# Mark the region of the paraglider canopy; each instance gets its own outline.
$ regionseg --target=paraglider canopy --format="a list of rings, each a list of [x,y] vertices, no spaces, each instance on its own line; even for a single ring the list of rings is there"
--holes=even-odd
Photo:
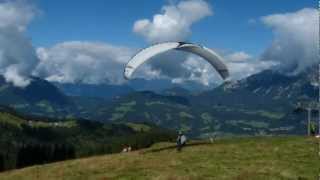
[[[125,68],[124,75],[125,79],[130,79],[135,70],[144,63],[149,60],[153,57],[159,54],[172,50],[176,50],[183,51],[195,54],[201,57],[205,60],[210,63],[219,74],[223,80],[228,80],[229,76],[229,71],[227,67],[224,63],[222,57],[220,57],[217,53],[210,49],[203,46],[198,45],[190,43],[182,42],[165,42],[167,43],[162,43],[154,45],[151,46],[142,50],[135,55],[128,63]]]

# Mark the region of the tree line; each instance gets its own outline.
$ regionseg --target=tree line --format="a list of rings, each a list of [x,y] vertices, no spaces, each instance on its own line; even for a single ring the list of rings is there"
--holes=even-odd
[[[44,164],[59,161],[95,155],[121,152],[124,146],[129,145],[134,149],[146,148],[157,142],[166,141],[170,141],[175,139],[175,133],[171,131],[150,125],[152,127],[147,131],[136,131],[126,125],[120,124],[109,124],[85,120],[77,120],[75,126],[71,127],[31,127],[26,124],[14,125],[3,122],[0,117],[0,171],[19,168],[39,164]]]

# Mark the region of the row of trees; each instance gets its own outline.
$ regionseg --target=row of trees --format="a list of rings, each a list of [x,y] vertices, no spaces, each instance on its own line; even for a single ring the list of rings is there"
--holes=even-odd
[[[64,144],[24,144],[16,147],[14,145],[10,145],[5,152],[2,148],[2,152],[0,154],[0,171],[11,169],[20,168],[36,164],[42,164],[69,159],[75,158],[75,150],[72,146]]]
[[[127,126],[121,125],[116,125],[100,124],[97,122],[85,121],[81,121],[74,127],[40,127],[34,128],[27,126],[9,126],[0,122],[0,171],[24,167],[38,164],[42,164],[70,159],[95,155],[120,152],[125,145],[129,145],[134,149],[146,148],[157,142],[175,140],[175,135],[173,132],[155,127],[153,127],[147,131],[134,131]]]
[[[51,162],[59,161],[69,159],[75,158],[75,148],[69,145],[63,144],[46,144],[30,145],[26,144],[19,148],[17,156],[17,160],[16,164],[17,168],[23,167],[35,164],[43,164]]]

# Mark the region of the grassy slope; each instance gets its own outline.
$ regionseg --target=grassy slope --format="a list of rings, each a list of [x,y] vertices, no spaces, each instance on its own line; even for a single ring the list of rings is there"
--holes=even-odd
[[[149,149],[123,154],[108,155],[62,162],[16,170],[0,174],[0,179],[7,180],[60,179],[76,180],[97,179],[255,179],[299,179],[299,178],[312,180],[317,179],[319,172],[320,165],[319,161],[317,139],[301,137],[269,137],[267,138],[243,138],[219,140],[212,144],[195,145],[186,147],[181,153],[176,152],[175,149],[162,149],[174,144],[166,143],[157,144]]]

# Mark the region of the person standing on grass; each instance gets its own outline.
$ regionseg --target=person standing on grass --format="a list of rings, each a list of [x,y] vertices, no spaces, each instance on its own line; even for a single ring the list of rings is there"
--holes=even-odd
[[[181,151],[183,146],[185,146],[187,139],[185,135],[181,132],[180,131],[177,139],[177,151],[181,152],[179,151]]]

